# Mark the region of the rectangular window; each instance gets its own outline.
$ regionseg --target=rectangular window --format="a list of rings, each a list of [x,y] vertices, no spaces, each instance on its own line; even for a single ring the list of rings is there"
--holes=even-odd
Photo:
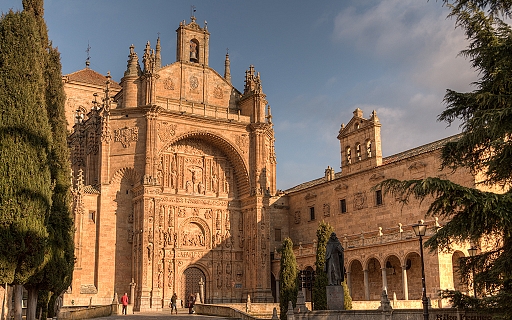
[[[382,191],[383,190],[376,190],[375,194],[376,196],[376,205],[378,206],[383,204]]]
[[[275,229],[275,241],[281,241],[281,229]]]
[[[341,213],[345,213],[347,212],[346,199],[341,199],[340,202],[340,211]]]
[[[89,211],[89,219],[93,222],[95,222],[95,211]]]
[[[315,220],[315,209],[314,207],[310,207],[309,210],[310,214],[310,218],[311,222],[313,220]]]

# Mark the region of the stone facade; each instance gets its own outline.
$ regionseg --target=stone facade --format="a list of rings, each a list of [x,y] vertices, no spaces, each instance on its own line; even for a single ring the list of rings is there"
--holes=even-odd
[[[145,48],[141,66],[134,48],[130,48],[127,70],[119,85],[104,76],[101,89],[90,85],[84,74],[96,74],[87,68],[64,78],[67,95],[68,118],[77,117],[69,139],[74,180],[76,239],[76,265],[73,284],[65,298],[65,305],[85,305],[92,298],[92,304],[110,304],[116,293],[132,292],[135,310],[157,310],[166,306],[174,291],[184,300],[189,293],[202,291],[206,302],[238,302],[250,295],[255,302],[273,301],[271,290],[269,233],[270,229],[270,195],[275,193],[275,162],[273,125],[259,76],[251,65],[246,75],[244,92],[239,92],[230,82],[229,57],[226,56],[224,78],[208,66],[209,31],[192,20],[189,24],[182,22],[178,29],[178,46],[176,62],[166,66],[161,66],[160,40],[153,51],[149,43]],[[85,106],[82,101],[93,101],[93,92],[99,98]]]
[[[64,297],[64,305],[110,305],[114,297],[127,292],[135,310],[146,311],[163,309],[175,291],[181,300],[198,291],[206,303],[241,303],[250,296],[252,303],[278,301],[279,248],[283,239],[289,236],[295,244],[298,263],[302,270],[314,270],[316,228],[322,219],[333,225],[345,248],[347,278],[353,300],[379,300],[383,287],[400,300],[417,299],[421,296],[419,246],[410,226],[424,217],[429,202],[417,203],[405,207],[371,187],[386,178],[408,179],[435,176],[451,179],[465,186],[475,186],[477,181],[470,173],[462,170],[456,172],[440,171],[439,149],[449,138],[388,157],[382,158],[379,119],[374,111],[368,120],[358,108],[349,123],[340,129],[341,173],[328,166],[323,177],[284,191],[276,190],[276,164],[272,118],[258,74],[252,66],[246,72],[243,93],[232,86],[228,54],[223,77],[208,66],[209,33],[206,27],[198,26],[193,16],[191,22],[181,22],[177,30],[176,62],[162,67],[160,39],[153,50],[149,42],[145,47],[141,64],[133,46],[129,48],[127,68],[119,84],[87,67],[64,77],[73,179],[76,263],[72,285]],[[434,253],[426,255],[428,295],[434,297],[439,289],[461,287],[453,277],[455,258],[468,253],[463,247],[454,253]],[[444,223],[435,219],[429,219],[430,233]],[[305,290],[306,301],[311,301],[311,291]]]
[[[364,119],[362,110],[357,109],[347,125],[342,125],[339,134],[342,171],[335,173],[331,167],[326,169],[324,177],[307,182],[285,191],[280,201],[285,209],[289,223],[272,226],[281,239],[288,236],[293,240],[298,264],[301,270],[314,270],[316,249],[316,232],[319,222],[323,220],[333,226],[345,249],[345,264],[349,289],[353,300],[379,300],[383,289],[387,290],[389,295],[399,300],[419,300],[422,293],[419,242],[412,229],[412,225],[423,219],[429,227],[427,237],[446,222],[434,217],[425,218],[430,201],[412,201],[405,207],[390,195],[386,195],[372,187],[385,179],[421,179],[427,177],[438,177],[451,180],[467,187],[477,187],[477,178],[465,170],[440,170],[440,148],[448,141],[459,138],[454,136],[387,157],[382,157],[380,134],[380,121],[374,111],[368,119]],[[439,289],[463,289],[456,273],[458,256],[468,256],[469,244],[462,244],[453,252],[424,252],[427,292],[430,299],[437,299]],[[276,280],[279,272],[279,254],[275,251],[272,272]],[[311,290],[304,289],[306,300],[311,299]],[[272,246],[278,249],[280,240],[273,239]]]

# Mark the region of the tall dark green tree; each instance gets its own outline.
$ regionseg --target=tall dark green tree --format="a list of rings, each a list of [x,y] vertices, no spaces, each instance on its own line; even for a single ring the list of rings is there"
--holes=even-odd
[[[322,220],[319,224],[316,234],[317,236],[317,246],[315,266],[316,268],[315,273],[315,277],[313,289],[313,297],[312,295],[313,305],[315,310],[327,310],[327,304],[326,287],[328,283],[327,275],[325,272],[325,264],[326,246],[328,241],[331,234],[334,230],[332,226],[328,223],[326,223]]]
[[[43,74],[45,56],[37,23],[32,14],[25,12],[10,12],[0,19],[0,159],[0,233],[0,243],[9,245],[0,245],[0,283],[25,284],[43,262],[48,234],[46,227],[52,202],[52,185],[49,161],[49,155],[52,142],[52,135],[47,113],[45,97],[45,80]]]
[[[49,160],[50,169],[53,185],[52,204],[49,218],[46,225],[49,233],[45,261],[34,276],[24,286],[29,290],[30,316],[35,316],[34,312],[38,296],[43,310],[55,310],[52,306],[48,307],[49,298],[59,296],[71,283],[74,261],[73,225],[70,208],[70,173],[69,154],[67,143],[67,125],[65,115],[65,97],[62,79],[60,55],[56,48],[53,48],[48,39],[46,24],[43,17],[44,11],[42,0],[23,0],[24,11],[33,15],[38,27],[41,39],[41,45],[46,53],[44,62],[45,98],[46,106],[52,133],[52,143],[50,147]],[[47,314],[43,314],[44,319]]]
[[[485,184],[504,187],[496,193],[461,186],[446,180],[435,178],[405,181],[388,180],[381,184],[386,191],[396,194],[406,204],[410,198],[423,199],[434,199],[426,214],[442,217],[449,222],[424,244],[432,250],[449,249],[451,244],[464,241],[487,242],[494,247],[472,258],[460,259],[460,272],[464,281],[469,282],[473,268],[476,272],[475,283],[482,298],[477,299],[455,292],[445,292],[458,307],[472,307],[490,311],[507,319],[512,319],[512,223],[512,191],[509,186],[512,181],[512,51],[512,28],[502,19],[510,18],[512,5],[511,0],[459,0],[443,2],[451,9],[450,16],[455,18],[457,27],[463,28],[470,45],[460,54],[470,60],[473,67],[480,76],[474,84],[475,90],[464,93],[448,90],[445,96],[446,110],[437,118],[450,124],[457,120],[461,121],[462,135],[458,141],[447,143],[442,150],[442,167],[454,169],[464,168],[476,174],[482,172],[486,174]]]
[[[298,292],[298,285],[297,281],[298,271],[296,258],[293,252],[293,244],[291,238],[285,238],[281,249],[280,270],[279,274],[280,282],[280,320],[286,320],[286,314],[288,307],[288,302],[291,301],[294,309],[296,305]]]

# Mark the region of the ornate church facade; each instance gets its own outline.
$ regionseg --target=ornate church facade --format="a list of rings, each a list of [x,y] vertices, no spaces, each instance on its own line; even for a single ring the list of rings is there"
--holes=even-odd
[[[380,121],[374,111],[367,120],[358,108],[349,123],[340,129],[341,173],[328,166],[323,177],[299,185],[285,191],[276,190],[276,163],[272,118],[258,74],[252,66],[246,71],[243,91],[239,91],[231,85],[230,58],[226,54],[224,76],[209,67],[209,32],[192,18],[191,23],[181,22],[177,30],[176,62],[162,67],[160,39],[153,50],[148,41],[140,62],[134,47],[130,47],[126,72],[119,83],[88,68],[62,77],[67,96],[66,109],[70,132],[69,142],[73,172],[73,206],[75,221],[75,268],[72,286],[64,296],[64,305],[110,304],[116,295],[128,293],[135,309],[142,311],[159,310],[166,306],[175,291],[182,300],[192,293],[198,293],[206,303],[243,302],[250,296],[252,302],[273,302],[278,300],[279,247],[286,236],[293,240],[299,268],[306,273],[314,270],[318,221],[330,222],[345,248],[347,279],[353,300],[379,300],[383,289],[404,301],[418,299],[421,293],[418,240],[412,235],[411,225],[424,218],[429,203],[418,203],[405,207],[371,187],[386,178],[406,179],[433,176],[448,178],[467,186],[477,186],[477,178],[466,171],[448,172],[439,170],[439,149],[449,138],[384,158],[381,150]],[[457,257],[469,254],[466,247],[451,253],[434,252],[426,255],[428,293],[433,300],[439,289],[462,288],[456,277]],[[307,300],[311,300],[311,278],[303,278],[303,290]],[[431,233],[443,225],[443,221],[431,218],[428,222]]]
[[[136,310],[159,310],[176,291],[182,300],[190,293],[201,292],[204,300],[210,302],[238,302],[250,295],[253,301],[266,302],[272,301],[270,274],[270,248],[269,243],[271,194],[276,194],[275,171],[274,133],[269,109],[259,78],[252,65],[246,74],[244,91],[240,92],[231,85],[229,59],[226,55],[224,77],[209,67],[209,33],[206,27],[200,27],[193,18],[190,23],[181,22],[177,31],[177,62],[161,67],[160,39],[153,50],[148,42],[140,64],[137,54],[131,46],[126,71],[119,84],[87,68],[64,77],[69,123],[75,122],[69,140],[74,181],[74,194],[76,262],[73,283],[63,302],[68,305],[110,304],[115,294],[131,292]]]

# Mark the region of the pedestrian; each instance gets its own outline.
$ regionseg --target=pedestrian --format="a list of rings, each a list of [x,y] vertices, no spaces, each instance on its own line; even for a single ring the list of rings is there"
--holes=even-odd
[[[171,312],[172,315],[173,311],[174,309],[176,314],[178,313],[177,310],[177,295],[175,292],[171,298],[170,302]]]
[[[127,314],[127,310],[128,302],[129,301],[127,293],[124,293],[124,294],[121,299],[122,307],[122,314],[125,315]]]
[[[195,297],[193,293],[191,293],[188,298],[188,304],[189,310],[189,314],[193,314],[194,312],[193,308],[194,306],[195,301]]]

